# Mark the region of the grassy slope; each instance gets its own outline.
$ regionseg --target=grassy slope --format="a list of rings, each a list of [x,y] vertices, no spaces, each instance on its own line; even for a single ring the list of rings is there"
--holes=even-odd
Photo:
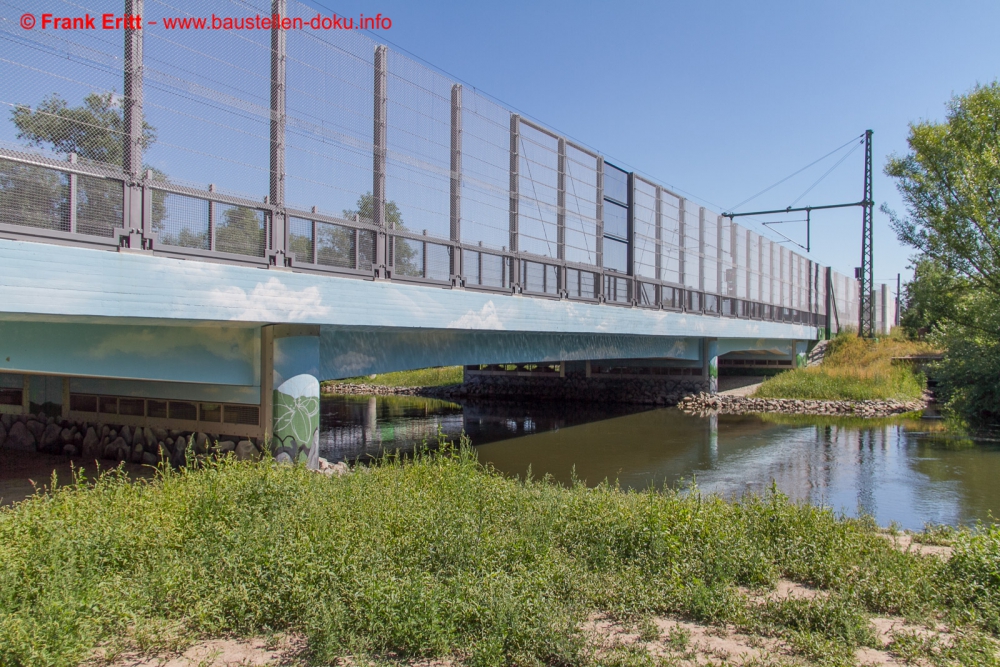
[[[625,665],[593,654],[580,630],[583,621],[598,610],[621,619],[644,619],[653,614],[675,614],[708,623],[727,623],[749,632],[783,637],[806,658],[826,664],[853,664],[855,647],[876,642],[867,621],[872,614],[933,615],[966,628],[962,640],[973,654],[981,654],[988,634],[1000,631],[1000,528],[956,535],[956,554],[949,563],[895,550],[870,521],[838,518],[832,511],[790,503],[778,494],[739,502],[667,492],[625,493],[613,487],[566,488],[544,481],[514,481],[483,469],[466,448],[332,478],[291,467],[228,461],[136,483],[109,474],[93,486],[68,487],[0,511],[0,665],[78,665],[99,642],[150,649],[171,645],[178,636],[260,635],[288,631],[306,634],[315,664],[327,664],[340,655],[452,656],[466,665]],[[814,599],[754,601],[739,587],[768,588],[781,576],[828,591]]]
[[[925,343],[890,337],[872,341],[845,334],[837,337],[830,344],[823,362],[820,366],[786,371],[767,380],[754,392],[756,397],[775,398],[850,400],[889,399],[912,400],[920,398],[924,388],[924,379],[912,373],[908,366],[891,363],[891,358],[929,352],[931,348]]]
[[[361,384],[390,387],[427,387],[459,384],[463,382],[463,366],[447,366],[380,374],[372,378],[368,376],[363,376],[334,381],[343,384]]]

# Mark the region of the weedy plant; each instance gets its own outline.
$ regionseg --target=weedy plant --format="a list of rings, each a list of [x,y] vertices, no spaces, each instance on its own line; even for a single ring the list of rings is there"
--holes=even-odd
[[[893,359],[933,351],[929,344],[905,339],[897,335],[875,340],[862,339],[853,334],[843,333],[831,340],[822,363],[818,366],[787,371],[766,379],[755,392],[756,397],[831,400],[871,400],[880,399],[913,400],[920,398],[926,385],[925,378],[905,364],[894,362]]]
[[[610,658],[594,652],[581,627],[596,613],[633,625],[654,615],[669,614],[709,623],[727,623],[760,634],[784,637],[809,658],[840,665],[856,647],[874,642],[866,620],[871,613],[938,617],[978,632],[996,633],[1000,624],[1000,533],[995,527],[955,536],[955,557],[949,562],[895,550],[870,519],[848,519],[825,509],[793,503],[775,491],[733,502],[691,491],[626,492],[613,485],[564,487],[547,480],[513,480],[479,464],[469,447],[442,448],[403,460],[392,457],[343,477],[325,477],[298,467],[224,460],[176,471],[163,468],[154,480],[131,481],[117,470],[72,483],[0,511],[0,665],[76,665],[92,656],[95,646],[129,642],[146,651],[175,646],[178,636],[270,636],[291,631],[306,636],[311,661],[324,665],[341,656],[421,658],[446,656],[466,665],[557,665],[606,663]],[[813,600],[758,603],[744,591],[768,589],[782,576],[819,589],[825,594]],[[619,664],[648,664],[648,659],[625,651],[614,658]]]

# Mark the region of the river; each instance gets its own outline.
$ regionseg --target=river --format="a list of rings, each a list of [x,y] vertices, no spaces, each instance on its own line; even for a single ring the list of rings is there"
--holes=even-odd
[[[883,527],[893,522],[906,529],[919,530],[926,524],[969,525],[1000,515],[1000,442],[976,441],[943,433],[941,422],[917,419],[867,422],[840,419],[769,416],[687,416],[675,408],[646,409],[624,406],[600,407],[547,404],[475,403],[459,404],[413,396],[329,396],[322,398],[320,451],[330,461],[365,459],[393,450],[409,451],[426,441],[435,442],[439,430],[453,440],[466,432],[482,460],[510,476],[548,476],[567,484],[575,477],[591,486],[607,479],[629,489],[696,484],[701,491],[729,497],[766,490],[772,483],[793,499],[827,506],[850,515],[869,514]]]

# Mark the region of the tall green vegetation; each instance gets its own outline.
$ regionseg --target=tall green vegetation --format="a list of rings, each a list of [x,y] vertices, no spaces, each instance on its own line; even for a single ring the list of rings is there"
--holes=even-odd
[[[563,487],[547,481],[515,481],[482,467],[467,448],[385,462],[341,478],[268,462],[218,462],[133,483],[121,474],[107,474],[94,483],[68,486],[0,511],[0,665],[80,665],[98,644],[153,650],[176,645],[179,637],[304,633],[315,664],[330,664],[339,656],[452,657],[464,665],[604,665],[591,651],[582,627],[597,612],[633,623],[664,613],[783,638],[803,654],[829,664],[853,664],[856,647],[875,644],[869,616],[893,614],[938,619],[980,636],[1000,630],[1000,598],[995,564],[1000,556],[998,530],[956,536],[956,555],[950,562],[898,551],[869,519],[844,519],[825,509],[792,503],[775,491],[734,502],[695,493],[621,491],[613,485]],[[815,599],[762,600],[747,591],[772,588],[783,577],[823,590]]]
[[[897,180],[897,187],[906,204],[907,214],[903,217],[884,207],[900,240],[916,249],[914,280],[907,286],[904,322],[914,333],[928,331],[931,341],[945,349],[945,359],[933,369],[940,393],[952,411],[975,423],[1000,421],[1000,84],[993,82],[951,99],[944,123],[922,122],[910,125],[909,154],[890,157],[884,172]]]
[[[929,352],[931,346],[925,343],[906,340],[896,336],[873,340],[863,339],[848,333],[841,333],[829,343],[822,365],[787,371],[766,380],[754,393],[755,397],[830,400],[873,400],[880,399],[913,400],[920,398],[925,386],[924,377],[915,374],[908,365],[893,362],[894,358]]]

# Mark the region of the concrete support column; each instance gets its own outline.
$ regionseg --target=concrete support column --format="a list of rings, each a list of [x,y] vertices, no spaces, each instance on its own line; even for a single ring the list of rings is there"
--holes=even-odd
[[[703,364],[703,374],[708,382],[708,392],[714,394],[718,391],[718,340],[710,337],[703,340],[702,358]]]
[[[806,341],[794,341],[794,364],[796,368],[803,368],[807,366],[808,360],[808,351],[809,343]]]
[[[312,325],[272,325],[263,328],[261,339],[262,345],[261,393],[262,397],[262,419],[273,454],[277,460],[287,462],[303,462],[310,469],[318,468],[319,400],[319,327]]]

